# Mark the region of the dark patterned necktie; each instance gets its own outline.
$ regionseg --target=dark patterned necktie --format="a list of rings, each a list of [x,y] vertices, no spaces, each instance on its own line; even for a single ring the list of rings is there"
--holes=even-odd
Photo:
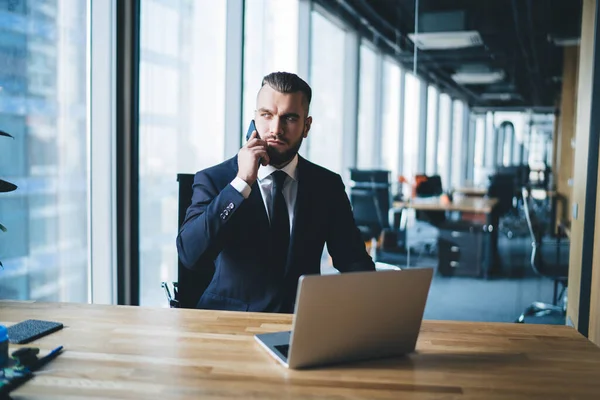
[[[279,170],[272,173],[273,183],[271,195],[272,202],[270,211],[271,221],[271,229],[273,249],[273,265],[277,270],[284,271],[286,263],[290,238],[290,227],[288,210],[285,199],[283,195],[283,190],[285,179],[288,175],[283,171]]]

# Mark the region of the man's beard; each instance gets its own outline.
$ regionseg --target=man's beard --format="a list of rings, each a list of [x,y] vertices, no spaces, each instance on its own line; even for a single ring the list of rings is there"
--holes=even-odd
[[[303,138],[301,137],[296,144],[287,150],[282,152],[278,151],[276,148],[269,146],[267,148],[267,152],[269,156],[270,161],[270,165],[277,167],[286,164],[294,158],[298,152],[302,144]]]

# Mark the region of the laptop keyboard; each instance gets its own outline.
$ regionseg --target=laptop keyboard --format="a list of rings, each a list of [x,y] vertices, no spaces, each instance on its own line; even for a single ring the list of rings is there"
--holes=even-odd
[[[282,345],[276,345],[274,346],[276,350],[278,350],[286,359],[288,358],[289,344],[286,344]]]

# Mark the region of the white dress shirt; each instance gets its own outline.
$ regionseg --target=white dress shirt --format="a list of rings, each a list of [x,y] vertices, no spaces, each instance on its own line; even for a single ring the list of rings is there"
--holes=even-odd
[[[294,214],[298,187],[297,174],[298,155],[296,155],[291,162],[281,169],[288,175],[285,180],[284,184],[283,193],[288,211],[290,223],[290,235],[292,230],[294,221]],[[273,178],[272,173],[278,170],[270,165],[264,166],[260,165],[258,172],[258,183],[267,214],[270,220],[269,210],[269,206],[273,200],[271,194],[271,190],[273,183]],[[243,180],[236,176],[230,184],[247,199],[249,197],[251,190],[250,186]]]

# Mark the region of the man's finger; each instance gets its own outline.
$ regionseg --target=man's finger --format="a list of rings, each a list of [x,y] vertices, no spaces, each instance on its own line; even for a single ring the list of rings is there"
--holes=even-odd
[[[267,148],[267,143],[259,138],[251,138],[247,143],[247,147],[252,148],[260,146]]]
[[[268,153],[265,151],[264,155],[260,158],[260,163],[264,166],[265,166],[269,165],[270,161],[270,159]]]

